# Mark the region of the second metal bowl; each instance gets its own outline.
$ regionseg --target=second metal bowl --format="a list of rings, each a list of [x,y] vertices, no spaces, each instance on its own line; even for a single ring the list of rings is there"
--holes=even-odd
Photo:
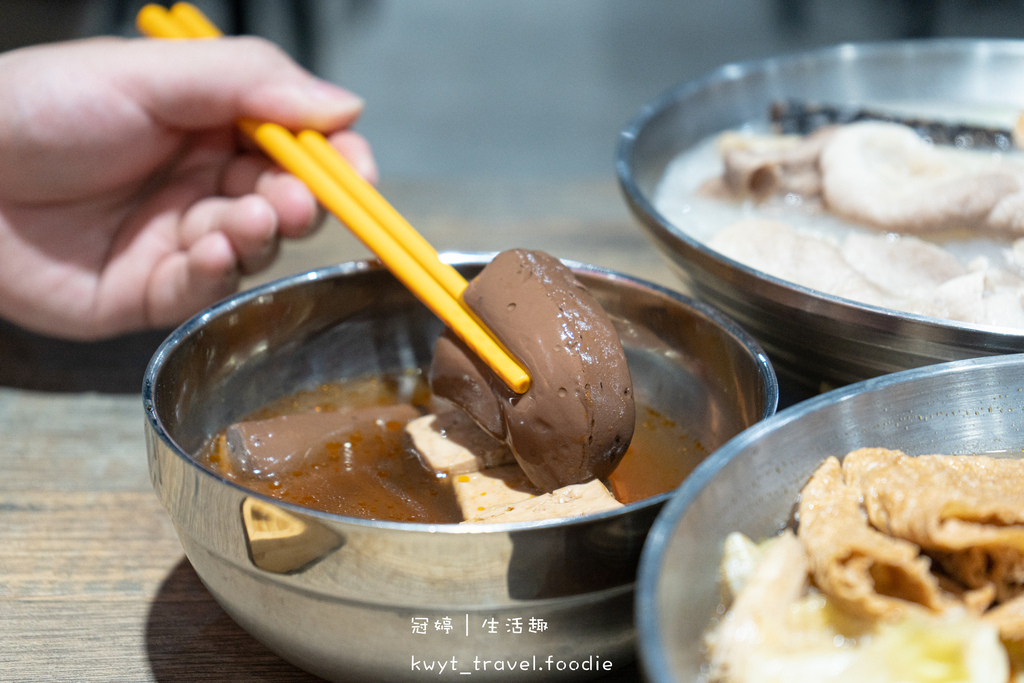
[[[705,634],[720,603],[719,568],[725,535],[736,530],[755,540],[771,537],[790,524],[800,491],[823,459],[866,446],[899,449],[911,455],[996,453],[1019,458],[1024,450],[1024,354],[938,364],[868,380],[823,394],[785,410],[745,431],[709,457],[684,483],[656,521],[643,553],[638,579],[637,615],[642,667],[652,683],[694,682],[707,679],[701,676]]]
[[[712,134],[754,123],[766,124],[771,103],[788,98],[853,106],[881,102],[915,102],[919,106],[1024,107],[1024,41],[955,39],[848,45],[749,63],[728,65],[700,79],[682,85],[646,107],[621,134],[617,157],[617,175],[630,207],[692,294],[724,311],[753,334],[770,355],[781,377],[816,392],[822,384],[836,386],[896,371],[941,362],[986,355],[1024,351],[1024,331],[945,321],[854,302],[777,279],[719,254],[689,234],[686,225],[674,224],[656,209],[652,198],[669,162]]]

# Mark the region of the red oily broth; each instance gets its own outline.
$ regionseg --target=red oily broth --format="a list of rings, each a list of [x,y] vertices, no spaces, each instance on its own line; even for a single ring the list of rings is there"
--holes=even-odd
[[[371,433],[354,432],[343,442],[328,442],[311,461],[266,480],[240,470],[229,460],[223,432],[209,442],[196,458],[201,464],[254,491],[279,500],[326,512],[369,519],[431,523],[457,523],[463,519],[448,478],[423,468],[401,423],[388,423]],[[632,503],[676,488],[708,452],[681,424],[642,404],[637,404],[637,422],[629,449],[606,483],[620,503]],[[432,397],[422,372],[361,377],[331,383],[283,397],[246,418],[256,420],[302,412],[368,408],[408,403],[428,413]]]

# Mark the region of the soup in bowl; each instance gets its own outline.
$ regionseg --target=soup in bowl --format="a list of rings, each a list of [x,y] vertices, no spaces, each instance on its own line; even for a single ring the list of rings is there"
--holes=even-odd
[[[623,500],[604,512],[544,520],[465,524],[453,521],[405,521],[330,511],[300,497],[275,496],[272,482],[257,486],[211,457],[212,445],[232,425],[288,413],[404,402],[429,407],[431,399],[424,379],[442,324],[386,271],[374,262],[355,262],[291,277],[236,295],[194,317],[171,335],[152,358],[143,387],[151,475],[154,487],[172,518],[188,558],[209,590],[234,620],[285,659],[330,680],[400,680],[440,674],[500,680],[603,675],[629,665],[634,655],[633,586],[639,555],[651,523],[673,488],[703,457],[737,433],[773,413],[779,396],[774,373],[764,354],[746,333],[713,309],[675,293],[623,275],[580,264],[568,265],[613,320],[627,358],[637,405],[637,431],[655,434],[647,455],[667,479],[644,491],[639,473],[624,473]],[[490,257],[473,255],[446,255],[466,278],[477,274]],[[658,444],[658,424],[668,425],[669,443]]]

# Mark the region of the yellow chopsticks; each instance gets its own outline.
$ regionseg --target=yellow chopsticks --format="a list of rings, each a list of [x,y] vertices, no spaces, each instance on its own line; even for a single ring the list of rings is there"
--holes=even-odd
[[[274,161],[304,182],[321,204],[350,228],[399,280],[435,314],[515,392],[524,393],[530,386],[529,374],[463,303],[461,296],[467,283],[455,269],[441,261],[433,248],[370,184],[363,179],[320,133],[308,129],[296,134],[277,124],[241,118],[237,125]],[[137,25],[141,33],[151,37],[176,39],[213,38],[223,35],[197,8],[186,2],[177,2],[169,10],[154,4],[145,5],[137,15]]]

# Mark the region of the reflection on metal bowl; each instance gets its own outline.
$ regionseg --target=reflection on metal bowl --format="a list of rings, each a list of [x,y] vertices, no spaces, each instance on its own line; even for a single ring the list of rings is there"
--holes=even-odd
[[[633,590],[637,562],[650,525],[669,492],[610,512],[571,520],[497,525],[434,525],[363,520],[312,511],[254,494],[199,466],[191,456],[224,427],[281,396],[339,379],[428,366],[440,323],[387,272],[369,262],[357,262],[296,276],[235,296],[188,321],[164,342],[147,370],[143,392],[152,483],[173,520],[188,557],[208,589],[238,623],[288,661],[331,680],[398,680],[432,675],[471,672],[475,679],[508,680],[513,662],[516,680],[592,675],[629,664],[634,657]],[[616,273],[569,264],[614,319],[626,349],[638,401],[689,426],[708,452],[775,411],[778,395],[775,376],[764,354],[746,333],[711,308],[671,292]],[[485,256],[446,255],[468,278],[480,272]]]
[[[669,162],[712,134],[754,123],[767,124],[771,104],[783,98],[854,106],[882,102],[912,102],[932,110],[953,104],[959,108],[1024,107],[1017,93],[1024,92],[1024,41],[953,39],[848,45],[750,63],[728,65],[700,79],[681,85],[645,108],[621,135],[617,158],[617,173],[630,208],[683,280],[689,292],[724,311],[754,335],[769,354],[780,376],[816,391],[821,384],[836,386],[904,369],[958,359],[1024,351],[1024,331],[939,320],[858,303],[786,282],[726,258],[693,237],[681,220],[674,224],[656,209],[652,198]]]
[[[952,362],[904,371],[837,389],[798,404],[745,431],[706,459],[677,491],[652,528],[638,574],[637,605],[639,648],[643,669],[654,683],[700,680],[703,652],[703,636],[720,602],[719,569],[724,538],[734,530],[756,539],[771,537],[790,524],[799,493],[819,464],[829,455],[840,457],[857,448],[875,446],[901,450],[910,455],[999,453],[1022,458],[1024,418],[1024,354]]]

